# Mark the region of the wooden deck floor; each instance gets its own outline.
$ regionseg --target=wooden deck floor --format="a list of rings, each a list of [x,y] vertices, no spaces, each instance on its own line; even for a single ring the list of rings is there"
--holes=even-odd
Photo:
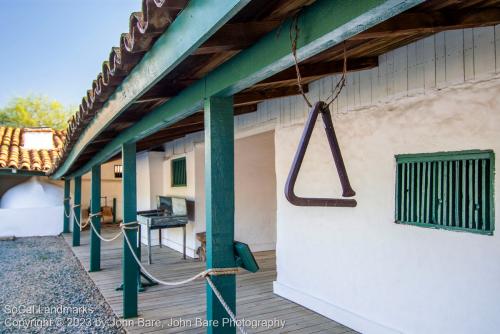
[[[238,319],[259,320],[285,320],[285,328],[248,328],[250,333],[356,333],[350,329],[272,293],[272,284],[276,276],[275,253],[271,251],[254,254],[261,268],[257,274],[245,273],[237,276],[237,307]],[[196,319],[205,319],[205,281],[197,281],[178,287],[154,286],[139,294],[139,317],[148,321],[150,326],[141,326],[135,318],[132,325],[126,323],[126,328],[129,333],[206,333],[206,328],[196,326]],[[122,292],[114,289],[121,284],[121,271],[122,237],[110,243],[102,243],[101,264],[102,271],[90,273],[90,276],[114,311],[120,318],[122,314]],[[181,254],[164,246],[163,248],[153,247],[153,264],[147,268],[158,278],[166,280],[180,280],[191,276],[203,270],[205,264],[191,259],[183,260]],[[83,231],[81,238],[81,246],[72,248],[74,253],[87,271],[89,262],[89,231]],[[102,234],[108,237],[117,233],[118,229],[106,228]],[[184,326],[174,326],[170,324],[171,319],[184,321]],[[71,235],[67,234],[64,239],[71,245]]]

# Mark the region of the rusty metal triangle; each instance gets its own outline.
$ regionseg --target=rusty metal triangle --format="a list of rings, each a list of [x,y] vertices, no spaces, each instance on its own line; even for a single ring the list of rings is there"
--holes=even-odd
[[[337,198],[306,198],[297,196],[294,191],[295,184],[314,128],[319,113],[321,113],[325,129],[326,134],[336,167],[342,188],[343,192],[342,197],[353,197],[356,193],[351,187],[338,142],[335,133],[330,111],[327,104],[321,101],[315,104],[309,113],[302,136],[287,179],[285,187],[285,196],[290,203],[297,206],[314,206],[337,207],[354,207],[358,204],[355,199]]]

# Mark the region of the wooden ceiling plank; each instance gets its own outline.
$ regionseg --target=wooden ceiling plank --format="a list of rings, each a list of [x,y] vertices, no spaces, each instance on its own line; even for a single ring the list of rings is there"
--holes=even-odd
[[[446,30],[459,29],[483,26],[494,25],[500,23],[500,8],[489,8],[487,9],[447,10],[432,12],[416,12],[404,13],[394,18],[380,24],[366,31],[352,37],[351,40],[358,40],[413,35],[435,33]]]

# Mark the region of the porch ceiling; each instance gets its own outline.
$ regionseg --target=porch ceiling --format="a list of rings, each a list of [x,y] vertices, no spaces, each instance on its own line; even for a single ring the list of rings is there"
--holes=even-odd
[[[285,19],[291,17],[303,8],[312,4],[316,0],[253,0],[171,71],[145,92],[121,114],[82,151],[66,174],[71,174],[83,166],[119,134],[129,128],[158,107],[242,51],[255,43],[262,37],[280,26]],[[450,0],[430,0],[350,38],[345,42],[348,71],[354,71],[372,68],[378,65],[378,56],[391,50],[440,31],[463,28],[491,25],[500,23],[500,0],[474,0],[470,1]],[[295,69],[288,68],[234,95],[235,115],[257,111],[257,103],[267,99],[298,94]],[[342,68],[343,52],[343,45],[336,45],[300,63],[304,86],[307,91],[307,84],[322,77],[340,72]],[[137,150],[145,150],[157,147],[161,144],[203,129],[203,113],[200,111],[140,140],[137,145]],[[73,145],[92,118],[92,114],[88,113],[87,117],[75,117],[67,139],[67,145],[62,161],[66,158]],[[144,46],[149,49],[156,37],[152,37]],[[183,1],[174,1],[180,9]],[[121,39],[126,46],[129,37]],[[288,35],[288,30],[281,33]],[[88,102],[85,98],[82,105]]]

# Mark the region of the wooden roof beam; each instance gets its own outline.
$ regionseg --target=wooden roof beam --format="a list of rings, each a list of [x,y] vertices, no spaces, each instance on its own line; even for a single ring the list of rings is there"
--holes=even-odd
[[[202,2],[192,2],[174,22],[166,33],[160,37],[153,47],[116,90],[122,95],[111,97],[105,107],[96,117],[75,144],[65,160],[52,177],[75,176],[80,175],[118,153],[123,143],[140,140],[197,112],[203,105],[203,97],[215,95],[222,96],[231,96],[293,65],[293,59],[290,54],[290,42],[288,34],[282,33],[289,30],[293,22],[289,19],[283,23],[282,32],[274,31],[267,34],[251,46],[238,54],[166,102],[157,107],[132,126],[122,132],[82,166],[70,174],[66,173],[88,144],[133,101],[142,96],[154,81],[165,74],[165,66],[152,72],[151,68],[157,68],[156,60],[165,63],[165,53],[174,48],[179,55],[179,42],[168,43],[174,25],[179,25],[179,30],[175,33],[184,34],[207,29],[204,25],[196,24],[190,27],[194,29],[182,30],[190,24],[180,19],[206,21],[213,16],[220,18],[220,6],[226,5],[229,0],[208,4],[207,0]],[[300,31],[296,49],[300,60],[307,59],[324,51],[356,34],[396,15],[422,2],[424,0],[376,0],[355,2],[343,1],[318,0],[311,5],[303,9],[297,24]],[[200,18],[190,17],[187,12],[192,4],[209,6],[204,12],[200,8],[192,15],[200,13]],[[190,55],[198,45],[190,44],[194,47],[188,50]],[[187,38],[184,36],[178,40],[183,43]],[[227,20],[229,13],[222,13]]]
[[[300,94],[297,84],[293,86],[289,86],[277,88],[264,89],[260,90],[255,90],[245,91],[234,96],[234,104],[254,103],[270,99],[288,96],[296,95]],[[308,93],[308,86],[306,83],[303,87],[304,92]]]
[[[493,25],[500,23],[500,8],[487,8],[483,9],[447,10],[432,12],[423,12],[403,13],[366,31],[349,38],[352,40],[359,40],[410,35],[432,33],[448,30],[468,28]]]
[[[233,23],[227,24],[219,29],[216,33],[194,52],[195,55],[217,53],[225,51],[238,50],[244,49],[253,44],[256,40],[277,27],[280,23],[280,21],[263,21],[259,22],[249,22]]]
[[[333,61],[314,64],[300,64],[299,67],[302,79],[321,77],[341,73],[343,70],[343,60],[338,61]],[[295,66],[264,80],[255,86],[262,86],[271,84],[282,83],[297,82],[297,76]],[[364,58],[347,59],[347,72],[369,69],[378,66],[378,57],[368,57]]]

